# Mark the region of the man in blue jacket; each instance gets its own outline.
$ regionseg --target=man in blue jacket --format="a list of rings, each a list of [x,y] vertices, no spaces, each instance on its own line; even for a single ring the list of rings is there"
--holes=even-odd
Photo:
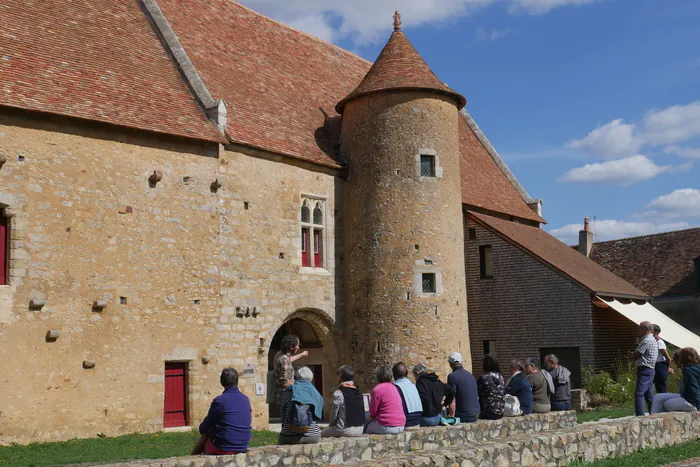
[[[447,378],[447,384],[455,390],[455,398],[449,415],[459,418],[461,422],[469,423],[477,421],[480,411],[480,407],[477,388],[476,381],[472,374],[463,367],[462,355],[457,352],[453,352],[448,358],[448,362],[453,371]]]
[[[240,392],[238,385],[239,376],[235,368],[226,368],[221,372],[220,383],[224,388],[224,392],[213,400],[207,416],[200,425],[199,431],[202,436],[195,445],[192,454],[231,455],[246,452],[251,438],[252,430],[252,418],[250,401],[247,396]]]

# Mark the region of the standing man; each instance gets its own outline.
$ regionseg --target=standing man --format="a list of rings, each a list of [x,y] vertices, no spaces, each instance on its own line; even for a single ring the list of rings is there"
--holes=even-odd
[[[550,354],[545,357],[545,367],[552,378],[554,386],[554,392],[551,396],[551,411],[566,411],[571,410],[571,373],[566,367],[559,365],[558,357],[554,354]]]
[[[632,355],[632,358],[636,359],[637,374],[637,378],[635,394],[635,412],[637,416],[641,416],[645,415],[644,405],[645,399],[650,413],[653,399],[653,384],[655,373],[655,367],[658,354],[658,345],[656,340],[653,335],[653,326],[651,322],[647,321],[642,321],[639,326],[639,332],[642,338],[636,350]]]
[[[673,370],[670,368],[671,358],[668,352],[667,347],[663,339],[660,338],[661,327],[655,323],[653,326],[653,335],[658,345],[658,350],[659,350],[655,366],[655,371],[654,384],[657,394],[666,393],[667,391],[667,379],[669,373],[673,374]]]
[[[461,422],[466,422],[468,423],[477,421],[480,411],[477,386],[476,381],[472,374],[463,367],[463,362],[461,354],[457,352],[452,352],[448,358],[448,362],[453,371],[448,377],[447,382],[455,391],[455,398],[450,407],[450,416],[459,418]]]
[[[283,337],[281,344],[281,350],[274,356],[274,366],[275,380],[277,385],[278,403],[280,400],[282,391],[294,383],[294,370],[293,363],[299,359],[307,356],[309,352],[305,351],[297,354],[300,348],[300,342],[299,337],[289,334]]]

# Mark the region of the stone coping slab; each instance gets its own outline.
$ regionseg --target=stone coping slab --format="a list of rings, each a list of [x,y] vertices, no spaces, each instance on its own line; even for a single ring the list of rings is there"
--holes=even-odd
[[[414,451],[433,452],[474,443],[534,434],[554,430],[566,429],[576,425],[576,413],[572,411],[504,418],[496,421],[480,420],[474,423],[455,426],[424,428],[395,435],[373,435],[354,438],[324,438],[320,444],[285,446],[267,446],[259,448],[253,448],[247,453],[231,456],[193,456],[153,460],[142,460],[110,465],[112,467],[129,465],[143,467],[217,467],[221,466],[250,467],[270,467],[294,465],[314,465],[345,464],[400,456]]]
[[[581,460],[588,462],[634,453],[642,449],[652,449],[694,440],[700,437],[700,414],[678,412],[588,424],[531,435],[522,435],[490,441],[471,443],[467,446],[456,446],[437,452],[426,452],[361,462],[353,465],[378,467],[437,466],[479,467],[536,466],[562,466]]]

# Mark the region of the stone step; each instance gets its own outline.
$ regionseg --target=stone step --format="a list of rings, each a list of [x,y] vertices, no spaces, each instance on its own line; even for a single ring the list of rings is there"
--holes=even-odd
[[[596,423],[589,423],[543,433],[515,436],[488,441],[481,441],[462,446],[455,446],[437,451],[409,453],[388,458],[375,459],[354,464],[358,466],[393,467],[421,466],[460,467],[506,467],[514,465],[529,466],[556,466],[567,465],[578,460],[589,462],[632,453],[641,449],[662,447],[694,440],[700,436],[700,415],[696,413],[669,413],[637,418],[629,418]],[[330,463],[325,466],[335,465]]]
[[[313,445],[279,446],[270,446],[252,449],[247,453],[234,456],[193,456],[177,458],[128,462],[129,466],[148,467],[204,467],[208,466],[265,467],[296,465],[346,464],[366,460],[392,458],[416,451],[423,452],[435,452],[473,443],[569,428],[576,425],[576,413],[572,411],[514,417],[493,421],[482,421],[458,426],[425,428],[396,435],[381,436],[376,435],[353,438],[324,438],[321,443]],[[128,464],[111,464],[123,467]]]

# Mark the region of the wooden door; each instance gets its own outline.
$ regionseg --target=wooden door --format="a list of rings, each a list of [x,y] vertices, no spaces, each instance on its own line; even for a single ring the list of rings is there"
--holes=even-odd
[[[165,367],[165,386],[164,405],[163,428],[173,427],[187,426],[187,362],[166,362]]]

